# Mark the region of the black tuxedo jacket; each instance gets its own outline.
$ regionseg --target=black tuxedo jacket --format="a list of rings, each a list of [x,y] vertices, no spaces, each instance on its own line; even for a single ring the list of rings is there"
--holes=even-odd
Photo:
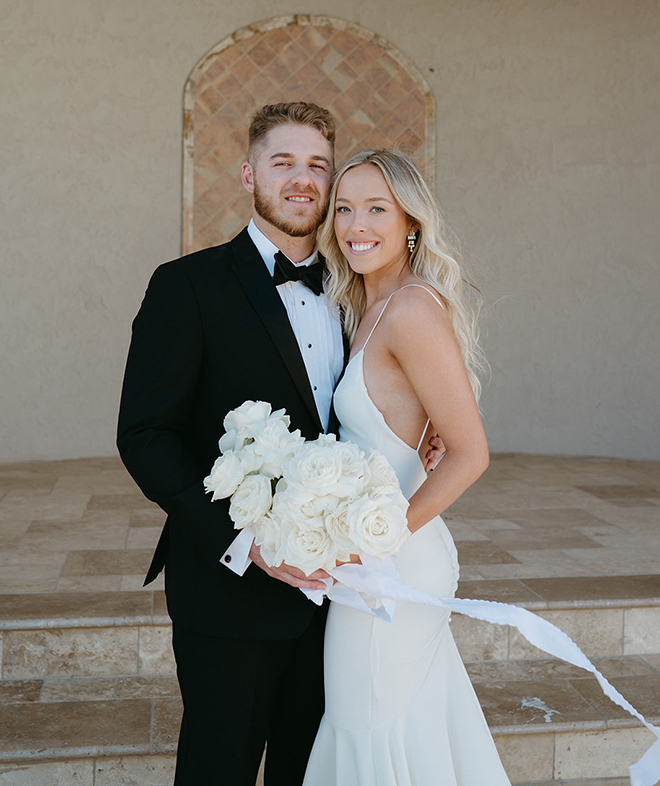
[[[293,638],[305,630],[317,608],[300,591],[272,578],[252,564],[242,578],[218,562],[237,534],[228,515],[228,500],[211,501],[202,484],[219,453],[218,444],[227,412],[248,400],[266,400],[274,409],[285,408],[291,419],[291,429],[300,429],[305,438],[316,439],[322,427],[300,351],[284,306],[261,257],[245,230],[223,246],[207,249],[160,266],[153,275],[133,327],[121,401],[117,444],[125,465],[146,496],[161,506],[168,516],[145,583],[154,579],[165,564],[168,610],[174,622],[190,630],[209,635],[246,638]]]

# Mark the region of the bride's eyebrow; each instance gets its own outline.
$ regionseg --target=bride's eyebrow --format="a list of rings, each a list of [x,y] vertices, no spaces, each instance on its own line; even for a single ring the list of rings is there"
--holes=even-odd
[[[382,201],[387,202],[390,204],[395,204],[386,197],[372,197],[365,200],[367,202],[377,202]],[[337,196],[335,202],[350,202],[350,200],[344,197]]]

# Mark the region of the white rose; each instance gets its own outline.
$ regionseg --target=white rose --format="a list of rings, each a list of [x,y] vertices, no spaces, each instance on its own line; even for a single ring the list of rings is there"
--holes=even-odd
[[[334,494],[329,495],[313,496],[311,500],[301,505],[300,510],[304,516],[313,518],[318,517],[323,518],[335,512],[337,508],[341,503],[342,499]]]
[[[249,447],[253,454],[259,457],[260,464],[259,471],[273,478],[281,477],[283,464],[296,453],[304,442],[299,430],[290,432],[282,419],[269,421],[262,431],[254,437],[254,441]]]
[[[243,462],[246,474],[259,472],[261,467],[261,457],[257,455],[253,448],[253,441],[251,440],[244,444],[243,448],[235,453]]]
[[[283,421],[288,429],[290,420],[283,409],[271,414],[271,404],[261,401],[246,401],[239,407],[229,412],[224,419],[223,424],[226,431],[234,430],[245,439],[253,438],[264,429],[267,423],[279,420]]]
[[[261,555],[265,561],[270,566],[276,566],[282,563],[282,558],[278,559],[278,555],[281,549],[281,545],[283,530],[282,523],[272,510],[253,524],[253,528],[255,535],[255,542],[260,548]]]
[[[367,465],[369,473],[369,477],[365,490],[369,492],[372,497],[383,495],[388,495],[397,494],[400,488],[398,479],[394,470],[386,458],[379,452],[372,449],[367,460]]]
[[[335,434],[331,433],[329,434],[320,434],[316,440],[310,441],[306,444],[314,444],[321,447],[331,446],[337,443],[337,438]]]
[[[232,496],[229,509],[229,514],[237,530],[251,524],[261,518],[270,510],[272,502],[271,481],[264,476],[251,474],[246,476]]]
[[[342,475],[336,492],[338,496],[347,497],[356,497],[361,495],[371,475],[365,456],[358,446],[350,442],[337,442],[333,449],[340,457],[342,462]]]
[[[314,500],[314,495],[306,490],[298,487],[287,484],[286,479],[282,478],[277,483],[273,500],[273,508],[280,516],[294,518],[299,516],[302,508]]]
[[[349,504],[346,500],[338,502],[334,509],[326,514],[324,518],[325,527],[330,537],[337,548],[336,560],[347,561],[351,554],[359,552],[358,546],[351,538],[351,534],[347,516]]]
[[[257,424],[264,424],[271,412],[271,407],[269,403],[260,401],[257,402],[248,400],[238,407],[228,412],[224,419],[223,424],[226,432],[233,430],[239,433]]]
[[[316,496],[303,489],[293,486],[287,486],[285,480],[281,479],[278,483],[273,500],[273,512],[277,515],[278,519],[288,525],[296,526],[300,529],[313,529],[318,527],[318,521],[323,519],[327,514],[337,506],[339,500],[330,496]]]
[[[212,500],[222,499],[231,496],[235,491],[243,480],[246,473],[246,466],[242,459],[236,454],[232,452],[228,452],[218,458],[215,462],[209,475],[204,480],[204,484],[206,492],[213,492]]]
[[[313,443],[306,443],[284,466],[284,477],[289,485],[305,490],[317,496],[333,493],[341,479],[342,471],[342,464],[341,457],[334,451]]]
[[[219,443],[220,452],[224,454],[231,451],[234,452],[238,452],[243,448],[245,441],[236,430],[230,429],[220,438]]]
[[[294,525],[286,534],[283,539],[279,556],[287,563],[300,569],[308,575],[320,568],[329,570],[335,567],[337,550],[323,524],[323,520],[318,518],[315,527],[302,529]]]
[[[406,511],[408,504],[402,495],[394,496],[380,496],[376,497],[366,496],[348,505],[347,524],[352,541],[356,544],[358,553],[363,553],[383,559],[397,551],[409,534],[407,524]]]

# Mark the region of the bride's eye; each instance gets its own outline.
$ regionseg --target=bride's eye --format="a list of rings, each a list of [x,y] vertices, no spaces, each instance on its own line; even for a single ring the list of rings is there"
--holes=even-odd
[[[348,207],[344,206],[337,206],[336,209],[336,213],[346,213],[350,212]]]
[[[385,212],[385,209],[383,207],[377,206],[373,206],[372,208],[372,212],[377,213],[381,213]]]

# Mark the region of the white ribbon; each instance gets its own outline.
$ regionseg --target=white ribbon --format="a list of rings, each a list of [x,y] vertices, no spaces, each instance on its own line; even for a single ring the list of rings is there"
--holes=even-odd
[[[516,606],[493,601],[449,598],[438,599],[401,582],[391,559],[382,561],[362,555],[363,564],[344,564],[330,571],[335,583],[329,578],[327,595],[331,600],[375,616],[385,621],[391,620],[397,602],[415,603],[446,608],[470,617],[496,624],[514,626],[531,644],[549,654],[590,672],[595,676],[606,696],[639,720],[657,738],[639,761],[629,768],[631,786],[655,786],[660,780],[660,729],[647,721],[608,681],[595,667],[567,634],[548,621],[525,609]],[[324,593],[320,591],[305,591],[306,595],[318,605],[322,602]]]

